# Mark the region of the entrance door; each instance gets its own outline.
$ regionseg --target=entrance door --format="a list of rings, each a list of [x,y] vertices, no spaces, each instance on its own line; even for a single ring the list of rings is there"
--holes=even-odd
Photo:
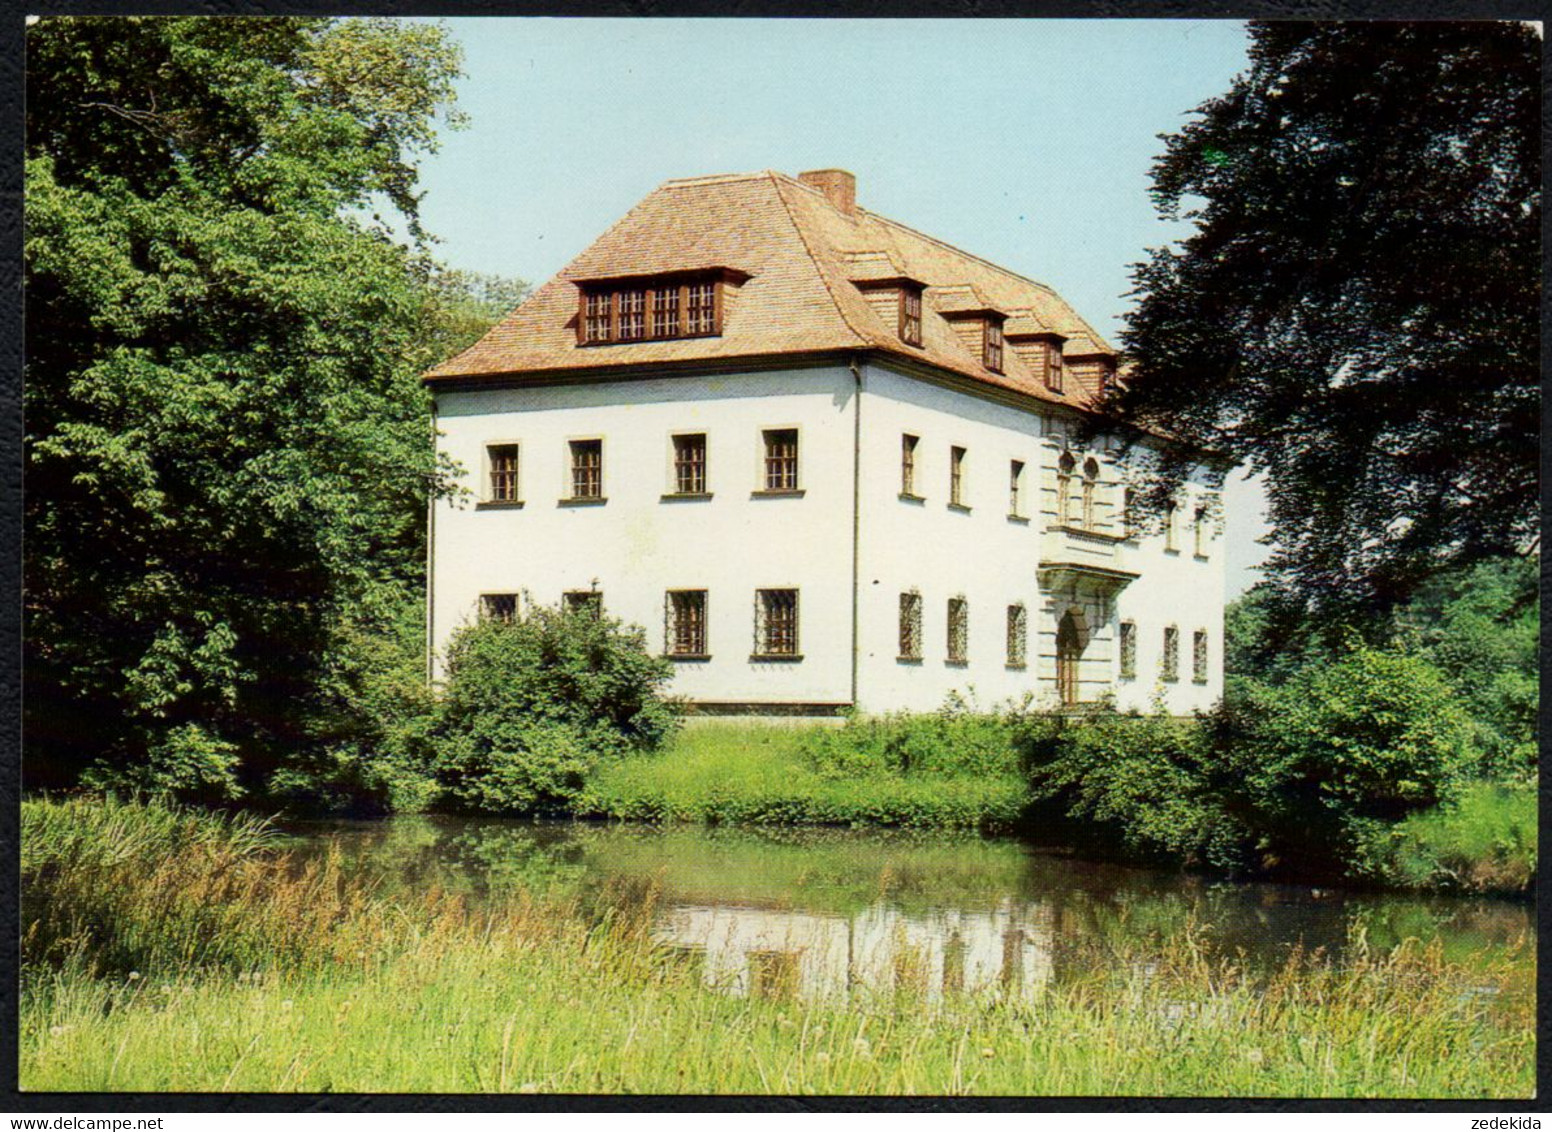
[[[1057,634],[1057,682],[1060,701],[1063,706],[1072,706],[1078,704],[1078,669],[1081,650],[1080,633],[1070,611],[1060,619]]]

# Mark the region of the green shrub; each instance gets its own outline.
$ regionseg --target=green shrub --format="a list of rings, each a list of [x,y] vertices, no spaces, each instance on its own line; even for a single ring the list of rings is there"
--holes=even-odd
[[[1538,847],[1538,810],[1534,780],[1513,782],[1475,782],[1468,784],[1454,801],[1412,815],[1395,825],[1374,829],[1359,847],[1356,872],[1366,878],[1408,888],[1441,888],[1471,892],[1523,893],[1534,885]]]
[[[586,611],[534,608],[512,623],[485,622],[458,632],[448,650],[446,687],[433,740],[435,772],[449,799],[458,807],[487,812],[528,812],[561,809],[577,794],[599,759],[657,748],[677,728],[676,710],[660,694],[672,672],[671,663],[648,653],[643,632]]]
[[[89,789],[174,797],[182,800],[219,803],[239,798],[244,792],[237,779],[238,753],[236,745],[218,738],[197,723],[187,723],[168,730],[148,743],[143,761],[111,762],[99,759],[82,773],[81,784]]]
[[[888,775],[981,776],[1015,773],[1019,768],[1008,721],[1000,715],[977,711],[959,697],[953,695],[938,712],[922,714],[900,713],[871,717],[853,717],[840,729],[816,729],[805,736],[802,746],[807,763],[820,778],[834,780],[869,778]]]

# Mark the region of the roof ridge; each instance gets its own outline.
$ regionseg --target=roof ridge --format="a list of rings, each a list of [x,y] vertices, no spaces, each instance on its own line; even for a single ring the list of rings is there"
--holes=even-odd
[[[1039,288],[1057,298],[1061,297],[1050,285],[1021,274],[976,254],[923,232],[903,223],[859,206],[858,211],[879,222],[909,233],[927,242],[982,264],[1004,275]]]
[[[750,180],[757,180],[770,174],[770,169],[743,173],[708,174],[695,177],[670,179],[660,184],[658,188],[697,187],[703,185],[725,183]]]
[[[778,199],[814,268],[844,326],[864,344],[874,344],[872,337],[862,332],[848,316],[844,306],[831,283],[825,270],[814,251],[807,234],[795,215],[789,202],[782,191],[781,180],[786,180],[792,183],[802,184],[783,174],[767,170]]]

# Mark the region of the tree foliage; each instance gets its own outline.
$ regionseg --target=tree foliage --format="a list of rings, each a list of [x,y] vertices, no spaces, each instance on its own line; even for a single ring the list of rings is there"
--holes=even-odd
[[[435,458],[415,356],[425,336],[429,263],[419,242],[400,244],[371,208],[392,205],[418,239],[416,163],[451,113],[460,53],[439,27],[378,20],[46,17],[28,29],[25,275],[27,301],[25,585],[29,781],[68,782],[86,759],[122,769],[160,751],[165,767],[191,766],[215,783],[234,744],[244,785],[260,784],[285,752],[317,739],[325,684],[349,633],[388,620],[418,579],[425,501],[448,480]]]
[[[1155,202],[1163,216],[1192,221],[1195,234],[1134,268],[1138,302],[1123,339],[1132,364],[1130,379],[1111,399],[1112,412],[1239,460],[1266,477],[1274,542],[1271,577],[1333,621],[1388,607],[1441,567],[1524,550],[1536,544],[1538,524],[1540,133],[1539,36],[1515,22],[1270,22],[1251,25],[1250,69],[1167,143],[1153,170]],[[1158,478],[1167,484],[1180,469],[1165,465]]]

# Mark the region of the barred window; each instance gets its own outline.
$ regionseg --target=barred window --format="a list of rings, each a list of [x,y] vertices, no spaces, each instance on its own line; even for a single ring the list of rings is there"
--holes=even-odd
[[[901,494],[911,496],[916,495],[916,452],[920,437],[909,434],[902,434],[901,461]]]
[[[1125,621],[1120,624],[1119,650],[1120,676],[1124,679],[1133,679],[1136,675],[1137,636],[1137,625],[1131,621]]]
[[[922,293],[919,288],[908,286],[900,288],[900,311],[899,334],[903,342],[910,345],[918,346],[922,345]]]
[[[1208,645],[1207,634],[1205,630],[1196,630],[1193,636],[1193,680],[1197,683],[1206,683],[1208,679]]]
[[[765,491],[787,491],[796,490],[798,486],[798,433],[796,429],[774,429],[764,430],[765,460]]]
[[[602,593],[596,590],[585,591],[568,591],[563,594],[563,608],[569,613],[589,613],[596,618],[602,614]]]
[[[679,434],[673,437],[674,457],[674,475],[675,491],[680,494],[703,494],[706,490],[706,434]]]
[[[602,499],[602,439],[597,439],[570,441],[572,490],[572,499]]]
[[[1027,620],[1025,607],[1021,602],[1007,606],[1007,665],[1014,667],[1024,667],[1026,663],[1027,635]]]
[[[1095,493],[1099,471],[1097,462],[1090,458],[1085,461],[1082,491],[1082,525],[1087,529],[1091,530],[1095,528]]]
[[[518,595],[514,593],[487,593],[480,596],[480,620],[509,624],[516,620]]]
[[[1022,492],[1023,478],[1025,465],[1023,461],[1012,460],[1010,464],[1010,487],[1009,516],[1014,517],[1022,517]]]
[[[653,290],[652,317],[652,338],[666,338],[678,336],[680,328],[680,307],[681,289],[676,286],[670,286]]]
[[[665,603],[665,651],[672,656],[707,656],[706,616],[707,590],[677,590],[667,592]]]
[[[1068,452],[1063,452],[1058,462],[1057,485],[1057,520],[1060,525],[1067,525],[1071,519],[1071,482],[1076,466],[1075,458]]]
[[[1175,626],[1165,627],[1163,634],[1163,652],[1161,666],[1161,674],[1163,680],[1172,682],[1178,680],[1179,650],[1179,631]]]
[[[1208,528],[1207,523],[1208,513],[1205,505],[1196,509],[1194,515],[1194,554],[1199,557],[1205,556],[1208,538]]]
[[[584,329],[584,341],[589,343],[610,341],[614,337],[611,318],[611,309],[613,297],[612,292],[588,293],[585,298]]]
[[[899,594],[899,659],[918,660],[922,657],[922,597],[916,590]]]
[[[964,470],[966,451],[964,447],[952,446],[951,450],[950,467],[950,487],[949,500],[952,505],[963,506]]]
[[[686,333],[690,335],[707,335],[716,333],[716,284],[712,282],[691,283],[687,289],[687,306]]]
[[[1003,373],[1003,359],[1004,345],[1002,324],[999,320],[988,318],[983,324],[983,361],[987,369],[997,373]]]
[[[516,502],[519,497],[518,492],[519,446],[515,444],[504,444],[487,446],[487,461],[489,472],[488,500],[492,502]]]
[[[966,599],[962,597],[949,598],[947,605],[947,660],[952,663],[966,663],[968,654],[968,604]]]
[[[762,589],[756,591],[756,654],[760,656],[798,656],[798,591],[794,589]]]

